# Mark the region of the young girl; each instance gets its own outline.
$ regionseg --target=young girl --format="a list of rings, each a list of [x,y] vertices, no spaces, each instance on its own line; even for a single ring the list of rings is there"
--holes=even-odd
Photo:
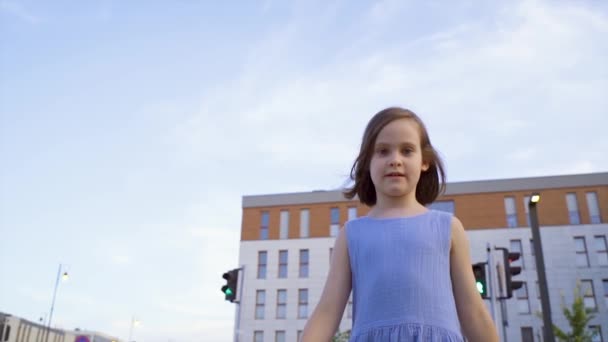
[[[344,193],[348,199],[358,196],[361,202],[371,208],[368,215],[348,222],[340,232],[336,240],[329,273],[321,298],[303,332],[302,342],[327,342],[332,339],[340,322],[352,288],[353,294],[353,324],[350,342],[403,341],[463,341],[463,334],[469,342],[487,342],[498,341],[496,329],[476,288],[471,266],[468,241],[462,225],[459,220],[448,213],[426,209],[425,205],[431,204],[444,189],[445,176],[441,160],[432,146],[425,127],[417,115],[407,109],[389,108],[378,112],[367,125],[359,153],[350,173],[355,185]]]

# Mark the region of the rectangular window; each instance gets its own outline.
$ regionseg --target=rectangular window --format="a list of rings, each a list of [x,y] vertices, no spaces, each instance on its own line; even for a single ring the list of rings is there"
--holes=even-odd
[[[283,289],[279,289],[281,290],[277,290],[277,299],[276,318],[279,319],[285,319],[286,317],[287,294],[287,290]]]
[[[570,224],[580,224],[580,218],[577,200],[576,194],[574,193],[568,193],[567,195],[566,193],[566,197],[568,212],[569,214]]]
[[[279,253],[279,263],[278,274],[278,278],[287,278],[288,272],[288,251],[286,250],[280,250]]]
[[[522,287],[521,288],[516,290],[516,294],[518,307],[518,313],[523,314],[529,314],[530,312],[530,307],[528,294],[527,283],[524,282]]]
[[[587,192],[586,195],[586,199],[588,207],[590,218],[590,223],[594,224],[598,224],[602,223],[597,196],[596,192]]]
[[[358,216],[357,211],[357,207],[349,207],[348,210],[348,221],[356,219]]]
[[[512,252],[516,252],[520,253],[520,258],[516,261],[510,264],[513,266],[516,267],[521,267],[523,271],[524,267],[525,269],[524,257],[521,240],[517,239],[518,240],[510,240],[510,251]]]
[[[258,254],[258,263],[257,278],[260,279],[265,279],[266,277],[267,263],[267,251],[259,251]]]
[[[338,235],[340,224],[340,212],[339,208],[335,207],[330,209],[330,236],[335,237]]]
[[[606,307],[608,307],[608,279],[604,279],[602,280],[604,292],[604,299]]]
[[[308,316],[308,289],[299,289],[298,294],[298,318],[307,318]]]
[[[260,237],[261,240],[267,240],[269,237],[269,212],[265,211],[263,211],[261,215]]]
[[[280,213],[280,239],[288,239],[289,231],[289,211],[287,210],[282,210]]]
[[[603,342],[603,338],[601,330],[601,328],[598,324],[598,326],[589,326],[589,329],[592,334],[591,337],[591,342]]]
[[[535,269],[536,262],[535,253],[534,243],[532,239],[530,239],[530,245],[531,259],[530,257],[529,264],[531,269]]]
[[[455,208],[454,201],[452,200],[448,200],[446,201],[438,201],[431,203],[428,207],[431,209],[442,211],[454,214],[455,212]]]
[[[301,209],[300,214],[300,237],[303,238],[308,238],[309,236],[309,209]]]
[[[597,307],[594,294],[593,284],[592,280],[581,280],[581,293],[583,296],[585,308],[592,310],[597,310]]]
[[[255,319],[264,319],[265,307],[265,290],[257,290],[256,293],[256,300],[255,315]]]
[[[297,333],[297,341],[300,342],[302,340],[302,336],[303,332],[302,330],[298,330]]]
[[[333,248],[330,248],[329,253],[329,263],[331,266],[331,263],[333,255]]]
[[[525,196],[524,199],[524,209],[526,220],[527,227],[528,227],[532,226],[530,225],[529,206],[530,196]]]
[[[275,334],[275,342],[285,342],[285,331],[276,331]]]
[[[587,250],[586,246],[585,239],[584,237],[574,237],[576,254],[576,262],[578,267],[589,267],[589,263]]]
[[[254,342],[264,342],[264,338],[263,331],[254,331]]]
[[[504,200],[506,214],[507,222],[507,227],[512,228],[517,227],[517,215],[514,197],[505,197]]]
[[[598,264],[601,266],[608,266],[608,248],[606,240],[606,236],[598,235],[600,236],[594,236],[594,240],[596,253],[597,254]]]
[[[300,253],[299,258],[300,256],[299,265],[299,277],[302,278],[308,278],[309,274],[309,250],[305,249],[306,250],[300,250]]]
[[[533,328],[531,327],[521,327],[521,341],[524,342],[534,342]]]
[[[352,314],[353,306],[352,300],[351,298],[348,302],[347,311],[347,318],[352,318]]]

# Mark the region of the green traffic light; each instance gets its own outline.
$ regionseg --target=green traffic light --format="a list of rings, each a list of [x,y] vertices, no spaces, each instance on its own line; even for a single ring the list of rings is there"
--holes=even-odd
[[[486,291],[484,291],[484,287],[483,283],[482,283],[478,281],[476,283],[477,289],[480,294],[482,294]]]
[[[230,296],[231,295],[233,294],[232,290],[229,288],[225,290],[225,294]]]

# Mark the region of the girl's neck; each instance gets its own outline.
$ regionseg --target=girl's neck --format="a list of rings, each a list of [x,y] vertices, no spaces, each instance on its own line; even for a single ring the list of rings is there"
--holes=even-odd
[[[413,216],[426,212],[428,209],[417,201],[414,194],[411,194],[414,196],[392,197],[378,196],[376,204],[371,209],[367,216],[374,217],[390,217]]]

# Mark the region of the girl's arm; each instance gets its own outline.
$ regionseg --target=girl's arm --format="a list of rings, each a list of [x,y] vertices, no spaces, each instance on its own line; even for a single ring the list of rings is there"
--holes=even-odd
[[[348,299],[351,291],[351,274],[346,237],[346,229],[342,228],[339,233],[335,243],[329,272],[321,298],[304,329],[301,342],[329,342],[335,334],[338,328]]]
[[[451,255],[450,256],[451,276],[456,306],[463,333],[469,342],[498,342],[499,340],[495,325],[475,285],[475,279],[473,274],[469,249],[469,243],[462,224],[455,216],[452,221]]]

